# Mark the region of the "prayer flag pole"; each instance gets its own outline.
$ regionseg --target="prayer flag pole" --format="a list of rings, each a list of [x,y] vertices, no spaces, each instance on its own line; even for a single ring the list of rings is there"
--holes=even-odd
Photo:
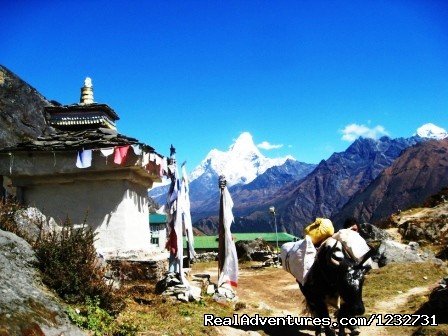
[[[224,175],[219,176],[220,201],[219,217],[218,232],[218,279],[222,270],[224,265],[225,255],[225,242],[224,219],[224,208],[223,201],[224,189],[226,186],[226,180]]]
[[[169,267],[168,271],[176,274],[178,278],[184,285],[188,285],[188,282],[184,275],[183,268],[183,236],[185,231],[187,238],[187,245],[188,261],[195,257],[192,225],[191,220],[189,194],[188,178],[185,167],[185,162],[182,166],[182,181],[179,177],[177,170],[175,155],[175,149],[171,144],[170,153],[170,157],[168,161],[168,176],[171,180],[167,203],[168,203],[168,235],[167,248],[170,252],[169,263]]]
[[[167,201],[168,211],[167,211],[169,220],[168,223],[168,227],[169,231],[168,235],[167,248],[170,254],[169,261],[169,266],[168,271],[170,272],[179,273],[179,280],[183,281],[182,280],[181,267],[181,261],[178,257],[178,249],[184,246],[178,246],[178,239],[177,235],[179,234],[176,230],[176,223],[178,206],[177,202],[178,192],[176,163],[175,155],[176,151],[172,144],[170,150],[170,156],[168,160],[168,176],[171,180]]]

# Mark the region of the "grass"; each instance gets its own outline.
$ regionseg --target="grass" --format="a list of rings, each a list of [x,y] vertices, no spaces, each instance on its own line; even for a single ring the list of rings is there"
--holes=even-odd
[[[126,302],[126,308],[120,315],[118,319],[119,322],[138,326],[138,336],[164,335],[169,336],[188,335],[217,335],[216,329],[212,327],[204,327],[204,314],[213,314],[220,317],[231,316],[235,313],[241,314],[244,313],[250,314],[253,310],[263,316],[269,316],[272,312],[267,309],[253,309],[252,304],[259,304],[259,302],[251,302],[246,304],[242,302],[222,304],[216,302],[209,296],[203,293],[203,299],[198,302],[194,302],[184,303],[177,301],[174,304],[169,297],[154,294],[153,285],[135,282],[129,285],[127,289],[128,294],[128,298]],[[192,274],[202,273],[206,273],[210,274],[210,269],[217,269],[217,261],[212,262],[200,263],[194,264]],[[241,268],[250,268],[255,263],[244,263]],[[142,298],[148,304],[140,304],[136,302],[143,302]],[[215,282],[216,273],[212,277],[212,282]],[[253,272],[260,272],[260,270],[254,268]]]
[[[119,322],[138,326],[138,335],[142,336],[163,335],[169,336],[182,335],[216,335],[215,328],[203,327],[204,314],[214,314],[217,316],[231,316],[234,310],[232,304],[219,304],[212,300],[212,298],[204,294],[202,300],[198,302],[181,303],[177,301],[173,303],[171,298],[153,294],[153,290],[149,286],[147,291],[141,291],[143,284],[135,285],[140,289],[138,293],[133,291],[132,285],[128,290],[130,294],[127,300],[127,307],[119,316]],[[147,304],[140,304],[136,302],[135,298],[142,298],[146,299]]]
[[[159,297],[154,299],[150,306],[144,306],[130,302],[127,309],[120,315],[120,321],[137,325],[139,329],[139,335],[165,335],[169,336],[174,335],[215,335],[214,329],[203,326],[203,316],[210,313],[219,316],[229,316],[233,310],[231,306],[224,306],[216,303],[210,298],[204,298],[201,302],[181,303],[173,303],[164,300],[164,298]]]
[[[366,304],[366,309],[368,313],[374,313],[375,304],[379,301],[385,301],[397,295],[401,292],[405,292],[415,287],[428,286],[437,283],[441,278],[447,274],[446,266],[439,266],[432,263],[393,263],[379,269],[371,270],[366,277],[365,284],[363,288],[363,297]]]
[[[368,315],[379,312],[374,310],[378,302],[390,300],[401,293],[405,293],[415,287],[420,287],[425,286],[430,287],[437,284],[440,279],[447,275],[447,270],[445,265],[440,266],[430,263],[409,263],[405,264],[390,264],[382,268],[371,271],[366,278],[365,284],[363,290],[363,298],[366,308],[366,312]],[[407,300],[406,304],[400,306],[398,311],[392,311],[389,313],[414,314],[421,305],[428,300],[428,294],[422,295],[411,295]],[[436,327],[426,327],[420,328],[422,334],[415,335],[448,335],[448,325],[441,325]],[[417,331],[418,327],[386,327],[387,332],[391,335],[411,335]]]

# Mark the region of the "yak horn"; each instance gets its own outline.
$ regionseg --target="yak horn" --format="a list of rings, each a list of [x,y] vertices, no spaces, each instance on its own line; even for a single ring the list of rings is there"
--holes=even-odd
[[[341,265],[340,264],[340,261],[337,260],[332,257],[334,251],[335,251],[338,241],[337,240],[331,249],[330,252],[330,258],[329,258],[331,263],[337,266]]]

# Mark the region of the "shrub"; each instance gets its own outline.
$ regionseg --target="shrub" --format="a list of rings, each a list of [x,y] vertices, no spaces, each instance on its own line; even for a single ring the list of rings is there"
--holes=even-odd
[[[95,235],[92,229],[88,227],[85,223],[80,227],[75,227],[68,218],[66,219],[60,232],[41,232],[40,236],[34,246],[40,269],[43,275],[43,282],[53,289],[64,299],[70,303],[79,303],[84,301],[88,297],[97,297],[99,301],[99,305],[110,313],[115,314],[121,311],[124,307],[124,301],[120,293],[112,289],[112,284],[108,285],[104,282],[105,268],[100,265],[94,245]]]
[[[33,246],[38,262],[38,267],[41,271],[43,282],[57,292],[59,296],[69,303],[79,304],[85,307],[81,315],[70,307],[67,312],[72,321],[81,327],[91,330],[97,335],[135,335],[136,328],[131,324],[117,323],[113,317],[125,308],[123,293],[112,288],[112,284],[106,284],[104,277],[106,270],[99,260],[94,246],[95,234],[91,228],[86,225],[85,220],[83,225],[75,227],[68,217],[60,229],[51,231],[43,229],[43,224],[36,219],[34,223],[30,221],[30,225],[37,225],[39,234],[37,238],[31,239],[28,227],[20,227],[15,220],[16,212],[25,208],[12,199],[0,199],[0,229],[11,232],[27,240]]]
[[[85,304],[82,308],[77,310],[70,307],[67,309],[67,313],[70,319],[78,326],[92,331],[95,336],[111,335],[118,336],[127,336],[136,335],[137,329],[134,325],[127,323],[119,323],[105,310],[100,307],[100,301],[98,297],[93,299],[87,298]]]

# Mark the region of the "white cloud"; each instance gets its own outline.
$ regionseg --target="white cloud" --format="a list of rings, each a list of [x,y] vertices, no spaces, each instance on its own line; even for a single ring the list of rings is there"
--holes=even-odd
[[[370,128],[364,125],[352,124],[348,124],[344,129],[340,131],[343,135],[342,140],[351,142],[355,140],[361,136],[366,138],[370,138],[377,139],[385,135],[389,135],[383,126],[379,125],[372,128]]]
[[[280,148],[284,146],[283,144],[272,144],[267,141],[264,141],[259,144],[257,144],[257,147],[262,149],[269,150],[276,149]]]

